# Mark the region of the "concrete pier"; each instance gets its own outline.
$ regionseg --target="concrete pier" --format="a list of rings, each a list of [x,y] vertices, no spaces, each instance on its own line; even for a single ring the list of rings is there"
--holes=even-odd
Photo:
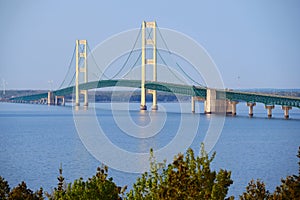
[[[231,106],[231,113],[234,117],[236,114],[236,105],[240,102],[236,101],[230,101],[229,103]]]
[[[195,113],[195,101],[205,101],[205,99],[200,97],[194,96],[192,96],[191,99],[191,109],[192,113]]]
[[[228,105],[227,107],[228,102],[224,99],[217,99],[217,94],[215,89],[207,89],[207,93],[205,102],[204,103],[204,110],[205,114],[219,113],[220,114],[226,114],[228,110]]]
[[[88,105],[88,90],[81,90],[81,94],[85,95],[84,96],[84,105],[82,106],[87,107]]]
[[[39,104],[47,104],[47,98],[43,98],[39,100]]]
[[[157,91],[155,90],[147,90],[147,93],[152,94],[153,99],[153,103],[151,109],[154,110],[158,110],[157,99]]]
[[[60,105],[65,106],[65,97],[63,96],[55,96],[55,105]],[[58,101],[61,100],[61,102]]]
[[[272,108],[273,110],[275,106],[273,105],[265,105],[265,107],[267,110],[268,118],[271,118],[272,116]]]
[[[54,103],[54,97],[53,92],[49,91],[48,92],[48,96],[47,101],[48,105],[53,105]]]
[[[158,110],[157,99],[157,91],[155,90],[154,89],[152,93],[153,99],[152,110],[155,110],[153,111]]]
[[[195,113],[195,103],[194,96],[192,96],[191,99],[191,109],[192,113]]]
[[[290,106],[282,106],[282,110],[284,110],[284,115],[285,119],[288,119],[289,117],[289,110],[293,108]]]
[[[145,105],[140,105],[140,110],[147,110],[147,106]]]
[[[253,117],[253,107],[256,106],[256,103],[251,102],[247,102],[247,106],[249,107],[249,117]]]

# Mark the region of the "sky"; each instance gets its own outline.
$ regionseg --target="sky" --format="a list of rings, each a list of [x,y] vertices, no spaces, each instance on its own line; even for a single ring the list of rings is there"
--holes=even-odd
[[[294,0],[258,0],[248,1],[238,0],[218,1],[214,0],[206,1],[199,0],[191,1],[163,1],[159,0],[145,1],[136,0],[128,1],[105,0],[101,1],[62,1],[54,0],[50,1],[28,0],[24,1],[12,0],[0,0],[0,24],[1,28],[0,37],[0,81],[5,80],[7,89],[50,89],[49,81],[53,80],[53,89],[57,88],[63,80],[68,68],[76,39],[87,39],[91,48],[117,33],[131,29],[140,27],[142,21],[151,21],[156,20],[160,27],[172,29],[183,33],[192,38],[205,48],[216,64],[223,79],[226,88],[300,88],[300,1]]]

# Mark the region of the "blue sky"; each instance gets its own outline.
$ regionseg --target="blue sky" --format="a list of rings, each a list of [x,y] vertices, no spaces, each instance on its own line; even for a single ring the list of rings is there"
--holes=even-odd
[[[226,88],[300,88],[300,2],[296,0],[280,1],[265,0],[243,1],[200,1],[116,1],[55,1],[44,1],[32,0],[22,1],[12,0],[8,1],[0,0],[1,47],[0,52],[0,79],[6,79],[8,89],[49,89],[49,80],[53,80],[53,88],[58,87],[65,76],[76,39],[87,39],[91,48],[109,37],[122,31],[134,28],[138,28],[143,20],[149,21],[156,20],[159,26],[176,30],[193,38],[206,49],[216,64],[223,78],[224,83]]]

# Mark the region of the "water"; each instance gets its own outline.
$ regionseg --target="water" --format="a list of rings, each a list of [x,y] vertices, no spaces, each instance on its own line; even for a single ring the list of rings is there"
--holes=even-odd
[[[28,184],[29,188],[36,190],[42,187],[47,191],[51,191],[57,185],[58,168],[62,165],[65,178],[68,183],[80,177],[87,178],[95,174],[96,168],[102,164],[86,150],[77,133],[74,122],[71,106],[64,107],[26,104],[16,104],[0,103],[0,173],[13,187],[23,180]],[[280,179],[289,175],[298,174],[297,153],[300,142],[300,110],[294,107],[290,114],[291,119],[283,120],[283,112],[278,105],[273,111],[273,119],[268,119],[263,105],[258,104],[254,109],[254,118],[248,118],[248,108],[241,102],[237,107],[238,117],[226,117],[222,133],[216,145],[213,149],[217,154],[212,167],[217,170],[221,168],[231,170],[234,183],[230,188],[229,195],[237,196],[242,193],[250,180],[260,178],[266,183],[268,190],[273,191],[280,183]],[[190,104],[184,104],[181,112],[178,103],[164,103],[159,106],[167,111],[166,116],[161,112],[151,114],[151,112],[141,113],[136,109],[140,107],[135,102],[129,105],[129,114],[134,122],[140,126],[145,126],[153,120],[160,121],[162,117],[167,117],[166,122],[160,133],[148,139],[136,139],[123,133],[116,125],[113,119],[110,104],[106,103],[96,104],[98,121],[105,131],[111,133],[106,136],[116,145],[131,152],[148,152],[150,147],[161,148],[174,138],[182,116],[193,124],[195,119],[200,118],[197,134],[191,145],[195,151],[199,152],[199,145],[203,140],[204,134],[207,130],[210,119],[209,115],[199,114],[194,115],[190,113]],[[138,174],[121,172],[110,168],[110,174],[118,185],[132,185],[135,181]],[[128,111],[127,107],[121,105],[115,114],[122,118]],[[203,113],[203,104],[199,103],[197,107],[197,112]]]

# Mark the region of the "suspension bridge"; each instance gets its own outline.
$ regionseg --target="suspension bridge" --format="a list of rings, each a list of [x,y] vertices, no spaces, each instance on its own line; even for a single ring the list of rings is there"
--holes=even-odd
[[[172,53],[169,49],[167,43],[164,39],[163,35],[155,22],[143,22],[141,27],[138,32],[132,48],[130,52],[123,56],[122,64],[118,63],[116,65],[120,64],[121,68],[115,73],[110,76],[104,71],[99,66],[86,40],[76,40],[74,51],[70,62],[68,71],[59,89],[38,94],[15,97],[9,100],[13,102],[37,102],[50,105],[65,104],[65,96],[69,95],[73,95],[75,100],[73,104],[77,107],[80,106],[80,96],[83,95],[83,106],[88,106],[88,91],[93,89],[115,87],[138,88],[141,92],[141,99],[140,110],[147,110],[146,99],[147,92],[152,94],[152,110],[157,110],[157,91],[160,91],[189,96],[191,97],[191,111],[195,113],[195,101],[204,101],[204,110],[206,114],[217,113],[224,113],[236,115],[236,104],[244,101],[249,108],[249,116],[253,117],[253,107],[258,103],[264,104],[267,111],[268,117],[272,117],[272,109],[277,105],[281,106],[284,113],[284,118],[289,118],[289,110],[293,107],[300,108],[300,98],[287,96],[283,96],[268,94],[236,91],[225,89],[218,89],[206,87],[184,69],[179,62],[173,59],[173,63],[182,74],[175,73],[174,70],[169,69],[170,65],[168,60],[164,58],[164,53],[172,57]],[[191,81],[191,85],[184,82],[166,82],[157,78],[158,72],[157,66],[159,65],[158,60],[167,68],[168,75],[180,80],[180,75]],[[125,77],[140,65],[139,70],[140,79],[130,78],[129,80]],[[166,50],[162,51],[158,46],[158,36]],[[96,70],[91,70],[87,60],[92,60]],[[142,48],[135,49],[140,42]],[[152,74],[150,76],[147,69],[151,69]],[[150,80],[146,78],[146,74],[152,78]],[[137,77],[136,73],[133,77]]]

